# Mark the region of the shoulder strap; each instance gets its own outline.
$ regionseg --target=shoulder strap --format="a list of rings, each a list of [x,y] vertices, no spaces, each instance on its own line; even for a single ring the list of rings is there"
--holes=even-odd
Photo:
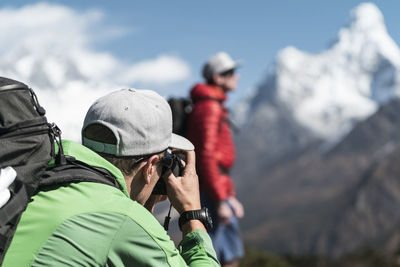
[[[103,168],[94,167],[87,164],[83,162],[79,161],[72,157],[66,155],[67,164],[63,165],[58,165],[54,167],[47,169],[43,175],[40,181],[39,186],[39,191],[47,190],[67,184],[71,183],[86,182],[93,182],[105,184],[116,188],[122,191],[122,189],[112,174],[107,170]]]
[[[122,189],[112,174],[104,168],[93,167],[72,157],[66,156],[66,164],[59,164],[52,168],[46,170],[39,181],[39,185],[34,194],[40,191],[50,190],[69,183],[88,182],[93,182],[100,183],[115,187],[120,190]],[[25,184],[17,178],[15,182],[15,188],[13,197],[10,200],[0,211],[0,225],[4,225],[4,227],[0,227],[0,265],[12,239],[12,234],[16,229],[16,227],[21,217],[22,211],[26,209],[30,197],[28,195]]]
[[[221,104],[221,106],[223,101],[220,99],[211,97],[203,96],[205,97],[200,97],[195,99],[194,101],[193,99],[193,103],[197,103],[202,101],[209,100],[215,101]]]

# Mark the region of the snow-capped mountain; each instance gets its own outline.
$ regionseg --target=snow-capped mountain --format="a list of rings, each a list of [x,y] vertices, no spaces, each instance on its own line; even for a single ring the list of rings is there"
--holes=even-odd
[[[269,250],[287,253],[338,256],[364,247],[373,246],[395,251],[398,247],[400,218],[398,208],[400,202],[399,169],[400,149],[399,142],[400,106],[400,49],[387,33],[382,14],[374,4],[364,3],[355,8],[351,13],[348,24],[340,30],[335,41],[327,50],[317,54],[309,54],[292,47],[287,47],[279,52],[264,81],[236,110],[235,117],[241,119],[243,130],[236,136],[237,160],[232,176],[235,180],[238,198],[242,200],[247,214],[242,221],[244,237],[248,244],[261,246]]]
[[[395,96],[400,95],[400,52],[399,48],[389,35],[386,29],[383,16],[377,7],[371,3],[362,3],[351,12],[348,24],[340,30],[334,43],[326,50],[318,54],[310,54],[299,50],[294,47],[287,47],[279,52],[266,80],[250,100],[241,104],[239,110],[247,110],[247,115],[239,114],[240,118],[257,117],[261,120],[271,115],[266,106],[273,106],[286,109],[300,125],[308,129],[314,134],[322,139],[329,140],[349,131],[355,122],[365,118],[375,112],[378,105]]]

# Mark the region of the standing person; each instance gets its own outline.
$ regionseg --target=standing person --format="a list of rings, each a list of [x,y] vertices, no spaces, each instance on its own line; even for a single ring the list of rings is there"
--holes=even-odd
[[[146,90],[124,89],[109,94],[97,100],[90,108],[86,115],[82,130],[82,145],[69,141],[63,141],[63,147],[66,160],[73,162],[83,162],[88,169],[95,168],[107,173],[117,187],[95,182],[79,181],[59,186],[40,191],[29,204],[20,221],[10,247],[6,254],[3,266],[172,266],[219,266],[211,241],[206,231],[210,223],[206,210],[201,209],[193,146],[188,140],[172,133],[172,115],[168,103],[154,91]],[[179,222],[182,233],[182,240],[177,249],[167,233],[151,213],[156,202],[163,197],[151,193],[159,179],[164,179],[169,200],[181,216]],[[183,150],[186,156],[186,164],[182,176],[176,177],[170,172],[165,173],[163,168],[170,149]]]
[[[234,164],[235,152],[228,112],[224,105],[228,93],[236,89],[239,76],[235,71],[239,65],[226,52],[220,52],[210,58],[203,67],[203,76],[206,83],[196,84],[190,92],[194,107],[187,120],[187,138],[192,141],[196,148],[197,168],[201,189],[202,202],[210,208],[214,221],[214,227],[210,233],[218,257],[223,266],[237,266],[240,258],[244,255],[237,218],[241,218],[244,214],[243,205],[236,199],[233,182],[228,173]]]

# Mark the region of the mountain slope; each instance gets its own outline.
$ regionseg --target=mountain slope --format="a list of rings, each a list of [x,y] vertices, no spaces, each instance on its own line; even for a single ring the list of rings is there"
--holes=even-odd
[[[322,254],[337,256],[345,252],[349,252],[361,246],[372,245],[389,245],[389,239],[400,223],[400,214],[397,210],[400,204],[400,170],[398,163],[400,159],[400,100],[393,100],[382,107],[377,113],[367,120],[358,124],[350,134],[330,151],[322,153],[305,153],[295,159],[281,164],[270,171],[259,175],[257,186],[252,188],[252,198],[246,197],[245,191],[239,194],[246,207],[253,207],[247,210],[247,217],[243,222],[245,238],[247,242],[265,247],[270,250],[284,252]]]

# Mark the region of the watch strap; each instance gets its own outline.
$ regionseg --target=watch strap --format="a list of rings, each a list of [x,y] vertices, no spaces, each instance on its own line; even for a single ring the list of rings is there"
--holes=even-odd
[[[210,230],[212,227],[212,222],[211,218],[208,213],[208,210],[209,209],[205,208],[203,209],[186,211],[181,214],[179,220],[179,227],[181,231],[182,229],[182,225],[191,220],[197,220],[201,221],[207,230]]]

